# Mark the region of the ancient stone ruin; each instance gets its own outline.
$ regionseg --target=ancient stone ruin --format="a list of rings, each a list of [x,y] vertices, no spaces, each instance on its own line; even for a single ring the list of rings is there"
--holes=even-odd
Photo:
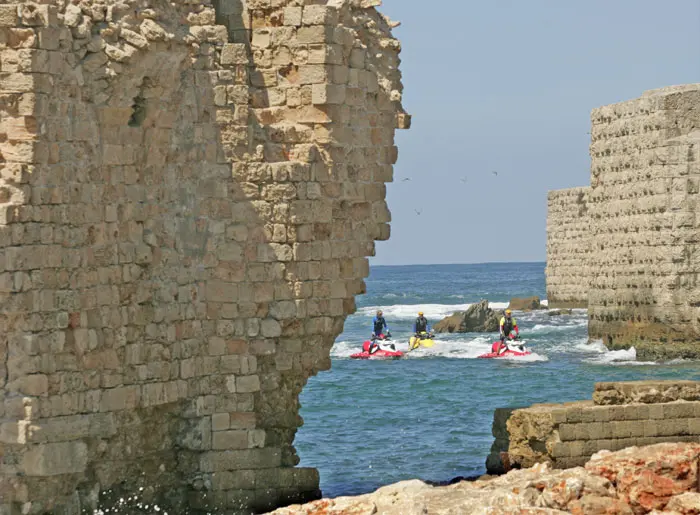
[[[380,0],[182,0],[89,0],[61,1],[0,4],[1,66],[0,77],[0,396],[0,513],[76,513],[115,506],[120,497],[186,514],[259,510],[319,496],[317,471],[298,468],[293,442],[300,421],[298,395],[309,376],[330,366],[329,351],[347,315],[355,310],[354,295],[362,293],[375,240],[388,239],[390,215],[385,202],[385,186],[397,157],[393,131],[410,125],[401,105],[399,42],[390,35],[394,24],[375,10]]]
[[[591,137],[591,187],[549,193],[547,264],[547,295],[551,307],[589,307],[589,336],[602,339],[609,348],[636,346],[640,359],[700,356],[700,291],[697,280],[700,265],[697,215],[700,209],[700,83],[649,91],[638,99],[593,110]]]
[[[506,467],[530,467],[537,463],[548,463],[556,468],[569,468],[583,465],[596,453],[603,450],[616,451],[630,447],[675,442],[700,442],[700,381],[633,381],[596,383],[592,401],[583,401],[560,404],[536,404],[527,408],[497,409],[494,416],[493,432],[495,441],[487,461],[487,471],[501,474]]]

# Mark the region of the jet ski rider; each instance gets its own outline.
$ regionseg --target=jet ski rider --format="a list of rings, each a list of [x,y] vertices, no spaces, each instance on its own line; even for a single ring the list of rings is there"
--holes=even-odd
[[[510,309],[506,309],[504,315],[500,320],[499,326],[500,336],[500,346],[498,352],[499,354],[507,349],[505,342],[506,339],[510,339],[511,332],[514,330],[517,338],[519,335],[519,330],[517,325],[517,321],[512,317],[512,312]]]
[[[420,337],[420,333],[424,332],[429,333],[430,329],[427,319],[424,316],[424,312],[420,311],[414,323],[413,329],[416,337]]]
[[[382,311],[383,310],[378,310],[372,322],[373,326],[372,338],[373,340],[383,334],[386,338],[390,336],[390,332]]]

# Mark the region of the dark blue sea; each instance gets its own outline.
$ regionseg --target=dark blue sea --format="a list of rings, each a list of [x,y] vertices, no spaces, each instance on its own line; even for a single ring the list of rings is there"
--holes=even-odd
[[[511,297],[538,296],[545,300],[544,263],[497,263],[468,265],[374,266],[367,281],[367,294],[357,299],[358,311],[348,319],[332,350],[332,369],[310,379],[301,396],[303,424],[294,440],[303,466],[319,468],[324,497],[363,493],[391,483],[412,478],[439,481],[485,473],[485,460],[493,441],[491,426],[495,407],[524,406],[541,402],[559,402],[590,399],[595,381],[681,378],[700,380],[700,363],[680,361],[662,364],[637,362],[635,350],[608,352],[601,342],[588,342],[586,310],[575,310],[573,315],[548,317],[548,310],[526,313],[514,312],[523,336],[534,353],[528,357],[509,360],[474,359],[489,350],[495,334],[471,334],[437,335],[435,347],[416,351],[402,359],[391,361],[366,361],[349,359],[371,332],[370,322],[377,309],[381,308],[400,350],[406,350],[412,324],[419,310],[424,311],[431,324],[484,298],[494,309],[503,310]]]

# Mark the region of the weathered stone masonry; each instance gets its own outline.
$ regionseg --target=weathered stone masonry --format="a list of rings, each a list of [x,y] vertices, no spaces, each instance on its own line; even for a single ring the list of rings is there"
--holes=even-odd
[[[502,472],[504,452],[510,466],[529,467],[536,463],[547,462],[560,469],[584,465],[599,450],[615,451],[630,447],[669,442],[700,442],[700,381],[639,381],[616,383],[596,383],[592,401],[584,401],[559,404],[538,404],[522,409],[496,409],[493,428],[496,438],[486,466],[491,472]]]
[[[686,85],[647,92],[639,99],[596,109],[592,112],[591,149],[591,185],[586,203],[590,237],[578,239],[578,252],[561,253],[564,243],[548,247],[548,292],[555,297],[577,289],[582,282],[588,284],[589,336],[602,339],[610,348],[636,347],[640,358],[653,359],[700,355],[700,296],[697,282],[700,269],[697,211],[700,187],[700,85]],[[571,220],[565,216],[556,222],[557,216],[550,204],[550,238],[556,238]],[[579,266],[588,278],[570,274],[568,281],[562,281],[566,270]],[[587,264],[581,262],[581,256],[587,256]]]
[[[590,284],[591,272],[588,268],[590,259],[590,220],[588,216],[588,188],[573,188],[548,192],[547,241],[547,255],[546,278],[548,306],[556,308],[587,308],[588,291]]]
[[[390,36],[392,23],[374,10],[375,0],[221,0],[217,2],[123,0],[0,4],[0,493],[0,513],[71,513],[113,505],[121,494],[130,493],[178,513],[255,511],[319,495],[317,471],[293,468],[299,462],[292,444],[299,424],[298,395],[310,375],[329,367],[329,350],[364,283],[375,240],[389,238],[385,188],[398,154],[393,142],[394,128],[407,128],[410,118],[402,112],[398,42]]]

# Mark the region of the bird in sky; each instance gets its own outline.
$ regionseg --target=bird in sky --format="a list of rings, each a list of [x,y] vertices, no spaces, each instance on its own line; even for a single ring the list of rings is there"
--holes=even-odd
[[[467,181],[467,177],[462,177],[461,180],[461,182],[466,183]]]
[[[422,211],[417,209],[415,209],[415,211],[417,215],[421,215]]]
[[[498,174],[498,173],[499,172],[495,171],[490,172],[495,176],[499,175]]]
[[[408,178],[404,178],[403,177],[402,182],[410,181],[412,179]]]

